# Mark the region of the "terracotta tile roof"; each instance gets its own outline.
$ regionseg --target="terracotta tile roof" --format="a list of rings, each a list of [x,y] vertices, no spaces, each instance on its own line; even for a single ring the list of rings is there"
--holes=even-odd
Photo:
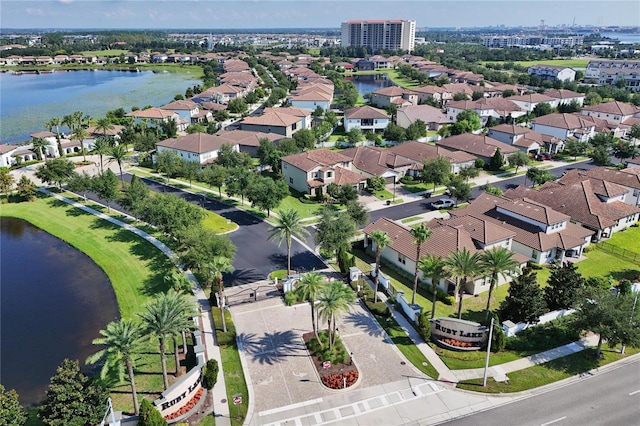
[[[350,158],[354,167],[357,169],[369,174],[379,176],[390,171],[392,168],[387,163],[387,155],[388,151],[376,147],[358,146],[341,151],[342,154]]]
[[[587,171],[581,170],[572,170],[567,172],[564,176],[559,179],[559,183],[565,179],[577,180],[586,177],[607,181],[630,188],[640,189],[640,176],[635,173],[633,169],[613,170],[606,167],[598,167]]]
[[[55,133],[48,131],[40,131],[42,132],[31,133],[29,136],[33,138],[40,138],[55,137],[56,135]]]
[[[219,150],[222,145],[227,142],[216,136],[205,133],[197,133],[189,134],[183,137],[167,139],[156,143],[157,146],[190,152],[200,154]]]
[[[143,110],[138,110],[125,114],[128,116],[139,118],[160,119],[164,119],[173,117],[177,114],[173,111],[166,110],[159,108],[150,108]]]
[[[309,171],[319,166],[334,166],[337,164],[346,163],[350,162],[350,158],[337,152],[332,151],[328,149],[316,149],[318,150],[313,150],[290,155],[281,158],[281,160],[298,168],[304,171]]]
[[[595,127],[595,124],[590,117],[564,113],[554,113],[532,119],[532,123],[546,126],[572,130],[584,128]]]
[[[267,113],[274,112],[287,114],[296,117],[311,117],[311,112],[307,110],[300,108],[289,106],[287,107],[270,107],[264,108],[263,113]]]
[[[511,101],[519,101],[531,103],[552,102],[556,100],[556,99],[547,95],[543,94],[536,93],[527,94],[516,96],[512,96],[508,98]]]
[[[465,163],[471,161],[475,161],[476,157],[475,156],[460,150],[451,150],[444,147],[427,144],[415,141],[411,141],[391,147],[386,151],[397,156],[404,157],[421,164],[423,161],[440,156],[444,157],[452,163]]]
[[[427,85],[427,86],[412,88],[412,91],[419,93],[432,94],[441,94],[446,92],[447,91],[443,88],[438,86],[431,85]]]
[[[232,145],[237,144],[243,146],[251,146],[258,147],[260,139],[266,138],[273,142],[282,139],[283,135],[272,133],[267,133],[243,130],[221,130],[214,134],[214,136],[220,139],[224,143]]]
[[[344,115],[346,119],[390,119],[386,112],[380,109],[376,108],[366,105],[367,106],[356,107],[348,109],[344,111]]]
[[[446,220],[441,220],[442,223],[455,227],[461,226],[469,233],[472,239],[479,242],[484,245],[488,245],[511,238],[515,237],[516,233],[513,231],[500,226],[495,223],[484,218],[468,215],[466,216],[456,217]]]
[[[557,99],[568,99],[584,97],[586,95],[576,92],[565,89],[556,90],[552,89],[545,92],[545,95]]]
[[[612,101],[604,103],[585,107],[582,111],[596,112],[628,116],[636,114],[640,112],[640,108],[636,107],[636,106],[617,101]]]
[[[398,86],[390,86],[385,88],[373,91],[372,94],[374,94],[384,96],[393,97],[402,96],[406,94],[410,94],[414,93],[410,90],[404,89]]]
[[[219,111],[228,109],[226,104],[219,104],[214,102],[204,101],[200,103],[201,107],[207,110],[214,111]]]
[[[515,199],[510,202],[505,202],[500,205],[499,208],[527,218],[546,225],[550,225],[560,223],[569,220],[570,216],[559,212],[545,205],[526,198]]]
[[[521,126],[514,124],[500,124],[490,128],[489,131],[505,133],[511,135],[523,135],[533,131],[526,127]]]
[[[14,150],[18,149],[21,146],[10,144],[4,144],[0,143],[0,154],[5,154]]]
[[[178,100],[169,103],[160,107],[161,109],[168,110],[188,110],[190,111],[198,108],[198,105],[194,102],[190,100]]]
[[[335,174],[334,183],[339,186],[347,184],[350,185],[354,185],[367,180],[366,176],[338,166],[334,168]]]
[[[398,109],[397,114],[403,115],[412,123],[419,119],[426,123],[448,124],[454,122],[443,112],[438,108],[433,107],[429,105],[408,105],[410,106],[405,106]]]
[[[582,171],[573,169],[569,171],[555,182],[562,185],[571,184],[583,180],[588,179],[591,181],[591,185],[595,194],[605,198],[609,198],[626,194],[629,190],[625,187],[608,181],[590,177],[588,175],[580,173]]]
[[[263,114],[259,116],[250,116],[243,119],[240,124],[260,125],[264,126],[287,127],[292,125],[301,121],[300,117],[295,116],[285,113],[274,110]]]
[[[464,133],[466,134],[457,135],[448,137],[436,142],[436,145],[445,147],[454,150],[458,150],[466,152],[470,154],[487,158],[492,157],[495,153],[497,148],[500,148],[502,155],[509,155],[519,150],[517,148],[484,135],[477,135],[470,133]]]
[[[429,222],[427,225],[432,232],[432,236],[421,245],[421,255],[431,254],[442,257],[447,257],[451,253],[457,250],[465,248],[473,253],[478,251],[473,242],[469,233],[460,227],[456,227],[450,226],[436,222]],[[369,225],[362,230],[366,235],[370,235],[373,231],[378,230],[386,232],[393,242],[388,247],[415,262],[416,260],[416,248],[413,237],[410,233],[410,228],[404,226],[386,218],[381,218]]]
[[[464,93],[469,95],[473,95],[472,94],[475,88],[470,85],[466,83],[448,83],[441,86],[445,91],[453,95],[457,93]]]
[[[332,95],[326,93],[320,90],[310,90],[301,93],[292,95],[290,98],[293,101],[329,101],[332,99]]]

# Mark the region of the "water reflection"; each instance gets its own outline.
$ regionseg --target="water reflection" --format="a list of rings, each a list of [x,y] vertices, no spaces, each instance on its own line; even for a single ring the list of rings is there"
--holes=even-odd
[[[6,389],[16,389],[23,405],[30,406],[42,402],[50,379],[64,358],[79,359],[82,366],[87,356],[97,350],[91,342],[108,322],[118,318],[119,314],[114,292],[106,275],[89,257],[60,240],[22,220],[10,218],[0,218],[0,246],[1,250],[0,287],[0,314],[2,350],[0,354],[0,377]]]

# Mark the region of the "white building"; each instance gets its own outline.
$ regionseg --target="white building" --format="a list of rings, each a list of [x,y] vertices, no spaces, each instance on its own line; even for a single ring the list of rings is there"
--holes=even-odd
[[[342,22],[341,27],[342,38],[340,43],[344,47],[366,47],[375,51],[380,49],[413,51],[415,44],[415,36],[416,22],[409,20],[351,20]]]

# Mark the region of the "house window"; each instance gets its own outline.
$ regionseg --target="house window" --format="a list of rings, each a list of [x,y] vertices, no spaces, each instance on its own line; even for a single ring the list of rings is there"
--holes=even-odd
[[[291,176],[289,179],[289,183],[292,184],[293,184],[293,179]]]
[[[398,261],[399,263],[406,264],[406,257],[404,255],[400,254],[398,254]]]
[[[534,259],[537,259],[538,255],[539,254],[537,250],[533,249],[532,251],[532,255],[530,256]]]
[[[327,175],[326,173],[327,178],[329,178],[333,177],[333,172],[331,171],[327,171]]]

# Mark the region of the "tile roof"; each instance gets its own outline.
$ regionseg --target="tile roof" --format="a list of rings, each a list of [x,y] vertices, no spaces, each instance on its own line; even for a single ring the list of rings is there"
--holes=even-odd
[[[169,103],[160,107],[161,109],[168,110],[188,110],[190,111],[198,108],[198,105],[194,101],[188,100],[178,100]]]
[[[309,171],[319,166],[335,166],[336,164],[347,163],[351,161],[350,158],[342,154],[323,148],[299,153],[286,156],[281,158],[281,160],[298,168],[305,171]]]
[[[572,130],[573,129],[577,129],[595,127],[595,124],[590,117],[564,113],[554,113],[534,118],[532,121],[533,124],[544,125],[546,126]]]
[[[587,177],[607,181],[630,188],[640,189],[640,176],[635,173],[632,169],[615,170],[604,167],[599,167],[585,171],[581,170],[573,170],[566,173],[568,174],[576,174],[580,177]],[[561,182],[564,178],[564,175],[560,180]]]
[[[335,174],[334,183],[339,186],[348,184],[349,185],[354,185],[367,180],[367,177],[361,174],[352,171],[342,167],[334,167]]]
[[[442,220],[443,223],[454,227],[461,226],[469,233],[472,239],[479,242],[484,245],[488,245],[511,238],[515,237],[516,233],[513,231],[500,226],[493,222],[482,218],[469,215],[456,217],[446,220]]]
[[[636,107],[636,106],[617,101],[613,101],[604,103],[585,107],[582,111],[596,112],[612,114],[627,116],[636,114],[640,112],[640,108]]]
[[[48,131],[40,131],[42,132],[31,133],[29,136],[33,138],[40,138],[55,137],[56,135],[55,133]]]
[[[227,142],[216,136],[205,133],[197,132],[182,137],[166,139],[155,144],[158,146],[200,154],[219,150],[222,145]]]
[[[456,227],[433,221],[427,224],[428,228],[432,231],[431,237],[421,244],[421,255],[431,254],[441,257],[447,257],[451,253],[457,250],[465,248],[473,253],[478,251],[468,232],[461,227]],[[388,247],[415,262],[417,252],[413,237],[410,232],[410,228],[383,217],[365,227],[363,231],[366,235],[370,235],[373,231],[378,230],[386,232],[392,241]]]
[[[259,147],[259,141],[264,138],[268,139],[273,142],[282,139],[283,135],[272,133],[267,133],[243,130],[221,130],[213,135],[215,136],[225,143],[232,145],[237,144],[243,146],[250,146]]]
[[[5,154],[12,151],[17,149],[21,147],[18,145],[8,144],[4,144],[0,143],[0,154]]]
[[[527,94],[516,96],[512,96],[508,98],[511,101],[519,101],[531,103],[550,102],[555,101],[556,99],[547,95],[543,94],[536,93]]]
[[[415,141],[411,141],[388,148],[388,152],[397,156],[408,158],[418,163],[421,163],[427,159],[434,158],[441,156],[453,163],[465,163],[471,161],[475,161],[476,157],[466,152],[458,150],[452,150],[439,146],[435,146],[428,144]]]
[[[128,116],[139,118],[160,119],[164,119],[173,117],[177,114],[173,111],[166,110],[159,108],[150,108],[146,109],[133,111],[125,115]]]
[[[557,99],[568,99],[584,97],[586,95],[576,92],[565,89],[561,89],[557,90],[556,89],[552,89],[545,92],[545,95]]]
[[[429,105],[408,105],[410,106],[405,106],[398,109],[396,114],[402,114],[412,123],[419,119],[426,123],[448,124],[454,122],[443,112],[438,108],[433,107]]]
[[[286,127],[290,126],[301,121],[300,117],[273,110],[272,111],[266,112],[259,116],[250,116],[243,119],[240,123],[241,127],[244,124],[265,126]]]
[[[286,107],[270,107],[264,108],[263,113],[274,112],[282,113],[290,115],[297,117],[310,117],[312,113],[308,110],[291,106]]]
[[[371,93],[374,94],[384,96],[393,97],[402,96],[406,94],[414,94],[411,90],[404,89],[398,86],[390,86],[385,88],[376,90]]]
[[[556,224],[570,219],[570,216],[559,212],[545,205],[526,198],[512,200],[512,203],[505,202],[500,205],[499,208],[527,218],[546,225]]]
[[[390,167],[387,163],[388,151],[377,147],[359,146],[340,151],[342,154],[350,158],[354,167],[359,170],[372,175],[380,176],[392,170],[392,166]]]
[[[451,136],[443,139],[436,142],[436,145],[445,147],[454,150],[458,150],[466,152],[470,154],[487,158],[492,157],[495,153],[497,148],[500,148],[502,155],[508,155],[517,151],[519,149],[510,145],[484,135],[477,135],[469,133],[459,135]]]
[[[389,119],[389,117],[385,111],[383,110],[366,105],[367,106],[356,107],[348,109],[344,111],[344,115],[346,119]]]

